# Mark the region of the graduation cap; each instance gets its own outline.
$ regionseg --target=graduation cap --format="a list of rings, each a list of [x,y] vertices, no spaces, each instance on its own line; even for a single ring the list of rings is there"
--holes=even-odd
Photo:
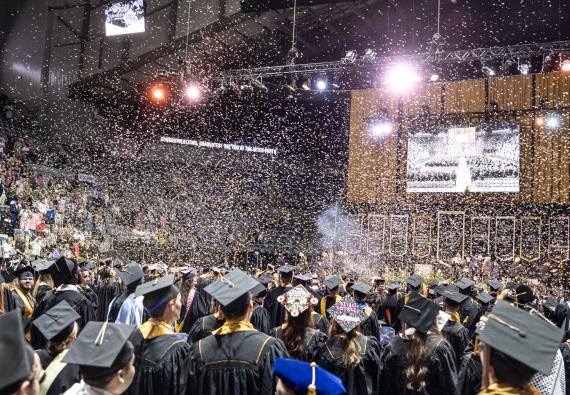
[[[39,259],[40,260],[35,260],[31,262],[33,269],[37,272],[41,274],[48,273],[49,269],[49,267],[54,263],[53,259],[52,261],[48,261]]]
[[[257,277],[257,279],[258,281],[265,286],[266,286],[273,280],[270,275],[264,274],[262,274]]]
[[[342,299],[327,310],[329,314],[337,323],[345,333],[348,333],[358,326],[368,318],[367,314],[356,304],[352,297],[348,296]]]
[[[489,285],[490,290],[494,292],[498,292],[503,288],[503,284],[497,280],[493,279],[487,282],[488,287]]]
[[[472,280],[467,278],[463,278],[460,280],[453,284],[459,288],[459,292],[465,292],[469,291],[471,287],[475,284],[475,281]]]
[[[62,256],[51,265],[49,266],[48,270],[54,282],[55,287],[65,284],[76,284],[75,278],[73,273],[76,266],[75,262],[69,259]]]
[[[32,374],[34,359],[33,352],[24,339],[24,331],[21,319],[21,313],[20,309],[16,309],[0,316],[0,355],[3,355],[0,359],[0,393],[4,393],[5,389],[27,378]]]
[[[210,295],[223,306],[227,306],[252,290],[258,286],[259,282],[255,279],[239,269],[234,269],[225,276],[221,277],[219,281],[213,283],[204,288],[204,291]]]
[[[514,296],[515,300],[514,299],[515,304],[520,305],[524,305],[532,303],[536,298],[535,297],[532,288],[531,288],[527,285],[520,285],[516,287]]]
[[[295,269],[295,267],[291,265],[285,264],[277,269],[277,273],[278,272],[282,274],[287,275],[292,274]]]
[[[331,275],[326,278],[324,283],[326,287],[330,290],[334,290],[339,287],[342,281],[341,280],[338,276],[334,275]]]
[[[180,272],[184,279],[188,279],[193,278],[195,277],[197,273],[197,269],[193,267],[186,266],[182,268],[181,267]]]
[[[58,343],[67,339],[74,329],[74,324],[81,316],[71,307],[67,301],[63,300],[36,319],[32,323],[41,333],[47,340]]]
[[[312,277],[304,274],[297,274],[299,275],[294,275],[294,277],[293,277],[296,281],[297,283],[302,284],[308,284],[312,279]]]
[[[445,303],[453,307],[457,307],[467,299],[467,296],[456,291],[447,289],[443,292],[442,296],[443,296],[445,300]]]
[[[155,310],[179,295],[179,290],[174,285],[174,275],[170,274],[138,285],[135,291],[135,296],[144,296],[143,302],[144,306],[148,309],[151,314]]]
[[[66,363],[79,365],[81,374],[86,379],[94,379],[107,377],[126,367],[134,354],[134,348],[129,339],[136,326],[111,323],[90,321],[85,326],[75,341],[71,346],[62,361]]]
[[[419,275],[416,274],[410,275],[407,280],[407,284],[408,284],[413,288],[418,288],[421,284],[423,281],[423,280]]]
[[[3,278],[6,283],[10,283],[15,280],[16,277],[15,277],[13,273],[13,269],[9,267],[10,268],[2,269],[0,270],[0,274],[1,274]]]
[[[346,275],[347,279],[355,281],[358,280],[358,273],[357,273],[354,271],[350,271],[346,273]]]
[[[397,283],[392,283],[388,285],[387,288],[389,292],[389,293],[394,294],[399,289],[400,285]]]
[[[562,337],[562,332],[559,328],[540,318],[532,316],[522,309],[517,308],[502,300],[498,300],[494,307],[488,316],[484,329],[477,329],[475,333],[479,335],[480,341],[521,363],[545,375],[549,375]]]
[[[544,307],[546,311],[548,311],[552,313],[554,313],[556,309],[558,303],[557,302],[555,299],[550,298],[546,300],[545,300],[543,304]]]
[[[434,287],[434,292],[436,295],[437,296],[443,296],[445,292],[449,290],[448,286],[441,284]]]
[[[312,306],[317,304],[318,300],[311,293],[307,291],[305,287],[301,285],[298,285],[279,296],[277,299],[278,302],[283,305],[288,312],[292,317],[296,317]]]
[[[402,321],[406,322],[410,326],[423,333],[427,333],[429,329],[434,323],[440,309],[437,305],[415,292],[411,292],[408,302],[403,308],[398,317]]]
[[[134,262],[130,262],[127,266],[124,271],[117,271],[117,275],[119,276],[127,288],[128,287],[144,278],[144,273],[142,269],[138,263]]]
[[[345,394],[346,390],[341,379],[324,369],[319,367],[315,362],[310,363],[299,361],[294,359],[276,358],[274,362],[273,373],[282,380],[297,393],[301,393],[325,395],[336,395]]]
[[[364,295],[368,294],[372,289],[372,286],[361,282],[356,282],[358,283],[353,284],[351,288],[354,291]]]
[[[33,277],[33,274],[34,270],[30,262],[26,259],[22,259],[21,261],[16,264],[13,270],[14,275],[17,277],[23,276],[24,275],[28,277]]]
[[[79,264],[79,265],[82,271],[89,271],[93,270],[96,266],[95,265],[92,261],[84,261]]]
[[[480,301],[482,305],[487,305],[492,302],[496,298],[491,295],[485,292],[481,292],[477,294],[476,299]]]

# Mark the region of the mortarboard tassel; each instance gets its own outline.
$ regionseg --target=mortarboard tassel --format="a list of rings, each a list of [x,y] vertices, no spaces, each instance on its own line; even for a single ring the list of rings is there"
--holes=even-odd
[[[317,365],[315,362],[311,362],[312,374],[312,382],[308,387],[307,395],[317,395],[316,384],[316,369]]]

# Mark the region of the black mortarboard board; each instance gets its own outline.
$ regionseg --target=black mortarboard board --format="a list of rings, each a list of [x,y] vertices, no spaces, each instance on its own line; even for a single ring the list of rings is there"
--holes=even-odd
[[[82,271],[90,271],[94,269],[95,268],[95,264],[91,261],[84,261],[79,264],[79,265]]]
[[[520,285],[516,287],[515,292],[515,302],[516,302],[523,305],[531,303],[535,300],[535,296],[532,289],[527,285]]]
[[[482,304],[487,305],[493,301],[496,298],[491,295],[485,292],[479,292],[476,297]]]
[[[184,267],[180,269],[180,273],[181,273],[184,279],[188,279],[193,278],[196,276],[197,270],[196,268],[188,266],[184,266]]]
[[[90,321],[85,326],[75,341],[71,346],[62,361],[66,363],[80,365],[81,374],[85,378],[101,378],[108,377],[126,366],[133,356],[133,345],[128,341],[136,326],[111,323]]]
[[[312,277],[302,274],[297,274],[299,275],[294,275],[293,279],[294,278],[298,284],[305,284],[309,283],[312,279]]]
[[[448,289],[447,289],[443,292],[442,296],[444,296],[444,303],[446,303],[451,306],[458,306],[462,303],[467,299],[467,296],[456,291]]]
[[[259,283],[250,291],[253,296],[254,296],[258,295],[267,290],[266,286],[257,278],[254,277],[254,279]]]
[[[137,286],[135,293],[136,296],[144,296],[143,302],[144,306],[148,309],[151,314],[165,303],[178,296],[179,292],[178,288],[174,284],[174,274],[169,274],[169,275],[145,282]]]
[[[207,286],[204,291],[210,295],[223,306],[227,306],[239,298],[257,287],[260,283],[255,279],[239,269],[235,269],[224,276],[218,281]]]
[[[11,283],[16,277],[14,276],[12,268],[6,268],[8,269],[4,269],[0,270],[0,273],[3,277],[5,282],[7,283]]]
[[[516,283],[512,282],[508,282],[505,286],[505,289],[514,290],[515,290],[517,286]]]
[[[30,357],[33,352],[27,344],[24,338],[24,331],[21,319],[21,313],[20,309],[16,309],[0,316],[0,354],[2,357],[0,359],[0,393],[4,393],[4,389],[29,377],[32,373],[33,365],[33,361]]]
[[[423,280],[419,275],[416,274],[410,275],[407,280],[407,284],[408,284],[413,288],[418,288],[421,284],[423,281]]]
[[[40,273],[41,274],[48,273],[50,266],[56,261],[48,261],[39,259],[31,262],[32,266],[36,272]]]
[[[489,286],[491,291],[496,292],[500,291],[502,289],[503,285],[502,283],[497,280],[491,279],[493,280],[489,280],[487,283]]]
[[[543,304],[544,308],[552,313],[554,313],[556,309],[558,303],[557,302],[555,299],[550,298],[543,302]]]
[[[434,287],[434,291],[436,295],[436,296],[440,296],[444,295],[444,292],[449,290],[448,287],[448,286],[441,284]]]
[[[562,331],[557,327],[540,318],[532,316],[523,309],[519,309],[502,300],[498,300],[494,307],[488,316],[484,329],[477,329],[476,332],[479,336],[480,341],[521,363],[545,375],[549,375],[562,337]]]
[[[142,269],[138,263],[134,262],[131,262],[126,266],[124,271],[118,270],[116,273],[121,279],[125,285],[127,287],[132,284],[136,283],[144,278],[144,273]]]
[[[324,283],[326,287],[330,290],[333,290],[339,287],[342,281],[341,280],[338,276],[334,275],[331,275],[326,278]]]
[[[30,274],[32,277],[33,275],[34,270],[30,262],[26,259],[23,259],[15,265],[13,272],[16,277],[18,277],[23,274],[26,273]]]
[[[410,326],[423,333],[427,333],[429,329],[434,323],[440,309],[436,304],[427,299],[415,292],[411,292],[408,301],[404,306],[398,317],[402,321],[406,322]]]
[[[458,287],[460,291],[466,291],[470,289],[475,283],[476,282],[472,280],[467,278],[462,278],[461,280],[457,281],[454,285]]]
[[[55,287],[58,287],[63,284],[75,284],[76,282],[73,273],[75,266],[75,262],[65,257],[61,257],[51,265],[48,270],[54,282]]]
[[[258,275],[257,280],[265,286],[267,286],[272,280],[272,279],[269,275],[263,274],[259,276]]]
[[[352,290],[360,293],[365,295],[369,293],[372,289],[372,286],[361,282],[358,282],[351,286],[351,288]]]
[[[350,296],[347,296],[329,308],[327,311],[331,317],[335,320],[345,333],[347,333],[354,329],[368,318],[367,314],[358,306]]]
[[[354,271],[350,271],[346,273],[346,275],[347,279],[355,281],[357,281],[359,276],[357,275],[359,274]]]
[[[397,283],[392,283],[388,285],[387,288],[389,292],[394,293],[399,289],[400,285]]]
[[[287,264],[278,268],[277,270],[279,273],[286,274],[286,275],[292,273],[295,269],[295,267]]]
[[[73,329],[72,325],[80,318],[80,315],[71,307],[67,301],[63,300],[33,321],[33,323],[46,339],[57,342],[65,340],[71,333]]]

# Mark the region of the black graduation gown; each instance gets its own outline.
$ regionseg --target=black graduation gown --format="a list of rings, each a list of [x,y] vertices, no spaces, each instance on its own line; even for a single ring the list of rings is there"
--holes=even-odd
[[[196,291],[194,294],[190,308],[186,312],[186,305],[184,300],[183,303],[181,313],[181,317],[183,317],[183,324],[180,332],[188,333],[196,322],[202,317],[209,315],[210,310],[204,299],[200,293]]]
[[[208,277],[201,276],[196,280],[196,284],[195,288],[197,292],[201,295],[207,307],[208,313],[209,314],[213,312],[213,300],[211,296],[203,290],[208,286],[208,285],[212,283],[212,279]]]
[[[38,289],[36,295],[36,301],[39,302],[40,302],[47,293],[53,288],[46,284],[42,284],[38,286]]]
[[[279,326],[284,323],[285,319],[286,310],[284,306],[276,300],[278,297],[292,288],[291,286],[284,287],[280,286],[269,291],[266,296],[264,300],[264,307],[268,310],[270,326],[272,328]]]
[[[482,367],[480,357],[472,353],[466,353],[463,357],[461,364],[458,370],[458,387],[460,395],[477,395],[481,389],[482,381]]]
[[[263,333],[267,334],[271,331],[269,316],[267,309],[262,306],[255,306],[251,318],[251,323],[255,329]]]
[[[46,294],[44,298],[37,305],[32,316],[32,321],[59,303],[64,300],[68,302],[80,316],[80,317],[77,321],[79,332],[82,330],[86,323],[95,319],[95,312],[90,302],[82,293],[71,290],[60,291],[52,290]],[[34,349],[41,349],[45,348],[47,341],[35,326],[31,325],[31,344]]]
[[[96,316],[98,321],[106,321],[107,314],[109,306],[112,301],[120,292],[118,283],[113,281],[109,282],[103,282],[98,288],[97,293],[98,305],[96,311]]]
[[[471,337],[475,333],[476,327],[477,322],[479,321],[480,315],[479,305],[475,302],[469,297],[464,301],[459,310],[459,314],[461,319],[461,323],[468,329]]]
[[[80,382],[81,378],[79,369],[79,365],[71,364],[66,364],[66,365],[57,376],[52,383],[46,395],[58,395],[63,393],[76,383]],[[47,369],[49,365],[56,356],[57,355],[50,355],[46,349],[35,351],[39,357],[43,370]]]
[[[327,339],[327,336],[319,330],[311,328],[306,328],[303,340],[304,351],[298,356],[294,356],[290,353],[290,357],[303,361],[307,362],[311,362],[316,361],[317,355],[320,350],[324,345]],[[270,335],[276,338],[283,340],[284,333],[284,329],[280,326],[271,330]]]
[[[109,317],[108,317],[110,322],[115,322],[118,316],[120,309],[125,301],[128,297],[133,291],[125,290],[122,292],[116,297],[112,303],[109,308]]]
[[[326,346],[320,349],[316,361],[319,366],[327,370],[337,376],[341,379],[349,395],[363,395],[376,394],[378,389],[380,366],[380,344],[376,338],[359,335],[357,339],[360,345],[361,351],[361,362],[356,366],[351,368],[347,368],[342,361],[343,349],[343,341],[340,337],[336,336],[326,341]]]
[[[391,327],[397,332],[399,332],[401,325],[398,319],[399,311],[400,304],[399,303],[400,296],[397,292],[393,294],[388,294],[384,295],[380,302],[376,311],[377,317],[385,322],[386,325]]]
[[[197,342],[199,340],[211,335],[211,332],[218,328],[222,326],[225,321],[224,319],[219,320],[212,314],[198,319],[190,330],[188,334],[188,342],[191,343]]]
[[[85,296],[91,303],[95,312],[98,308],[98,300],[97,293],[90,287],[85,287],[87,288],[82,288],[83,291]]]
[[[144,340],[135,348],[135,375],[131,385],[125,394],[142,395],[171,394],[176,395],[189,393],[190,394],[196,393],[188,386],[189,382],[189,370],[191,354],[189,344],[178,336],[173,334],[169,334],[156,337],[148,340]]]
[[[318,313],[316,312],[311,312],[314,325],[315,328],[319,330],[325,334],[329,333],[328,332],[329,323],[328,320],[323,317]]]
[[[31,321],[30,317],[26,316],[24,310],[24,302],[20,296],[16,291],[13,291],[12,293],[16,308],[20,308],[22,320],[22,324],[25,332],[29,332],[31,325]]]
[[[4,286],[2,286],[3,296],[3,306],[4,312],[8,312],[13,310],[17,307],[16,304],[13,294],[8,287]]]
[[[371,307],[367,306],[363,311],[369,316],[365,321],[361,323],[360,332],[365,336],[370,336],[380,340],[380,336],[378,320],[377,315]]]
[[[380,390],[379,395],[457,395],[458,393],[457,383],[458,383],[455,361],[455,356],[450,344],[442,337],[435,335],[428,335],[426,342],[429,357],[428,368],[428,372],[425,380],[426,386],[424,390],[420,392],[410,390],[406,388],[407,383],[406,370],[408,365],[407,354],[412,341],[403,339],[399,336],[393,337],[385,349],[382,358],[382,362],[383,368],[381,374]]]
[[[464,327],[461,323],[454,321],[449,320],[443,328],[442,327],[441,333],[443,336],[451,345],[455,355],[456,366],[458,369],[465,354],[470,342],[470,334],[468,329]]]
[[[191,376],[193,393],[203,395],[268,395],[274,393],[275,383],[272,371],[275,358],[287,358],[288,354],[282,341],[264,334],[258,331],[242,331],[219,336],[210,336],[195,343],[192,348]]]
[[[336,296],[332,296],[326,295],[319,299],[318,305],[316,306],[317,310],[317,312],[322,315],[320,316],[326,317],[327,321],[330,317],[328,311],[329,308],[333,306],[336,302]],[[324,316],[322,310],[321,312],[321,307],[322,299],[326,298],[325,306],[326,306],[325,310],[325,314]]]

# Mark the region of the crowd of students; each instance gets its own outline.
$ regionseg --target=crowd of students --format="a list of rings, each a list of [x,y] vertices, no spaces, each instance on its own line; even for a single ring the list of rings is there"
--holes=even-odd
[[[383,278],[364,278],[353,272],[323,276],[300,273],[288,263],[278,268],[248,272],[235,268],[195,267],[162,264],[146,265],[111,258],[94,262],[61,257],[56,260],[24,259],[0,271],[0,394],[302,394],[565,394],[570,365],[570,347],[567,341],[570,318],[569,298],[542,298],[528,285],[491,280],[481,285],[466,277],[427,285],[423,277],[412,273],[404,283],[386,283]]]

